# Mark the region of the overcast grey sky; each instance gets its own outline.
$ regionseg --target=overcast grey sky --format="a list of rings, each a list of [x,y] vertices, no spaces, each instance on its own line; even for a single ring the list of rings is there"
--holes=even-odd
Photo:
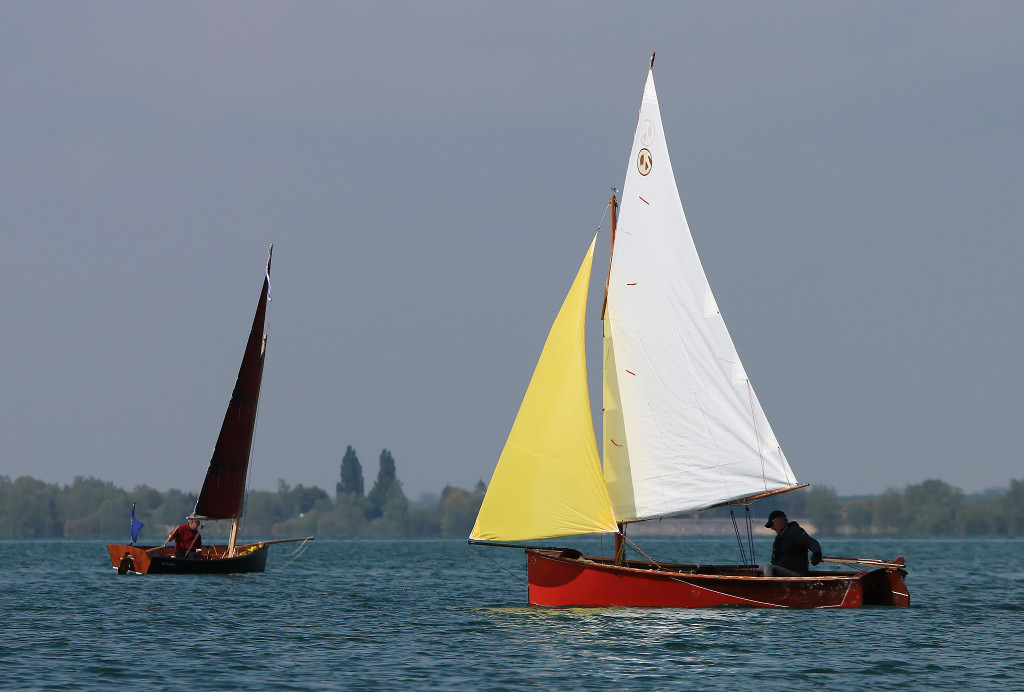
[[[267,245],[275,243],[268,351],[250,486],[272,490],[279,479],[333,490],[346,444],[355,447],[371,484],[381,448],[391,449],[409,497],[489,479],[553,318],[603,213],[610,187],[621,187],[651,50],[665,127],[684,207],[712,287],[760,399],[799,480],[849,493],[874,493],[937,477],[972,492],[1024,477],[1020,450],[1024,287],[1024,3],[1002,2],[557,2],[58,3],[14,0],[0,5],[0,474],[69,484],[77,474],[133,485],[198,490],[229,398],[260,287]],[[600,322],[591,308],[592,393],[599,412]],[[607,224],[595,259],[594,307],[607,264]]]

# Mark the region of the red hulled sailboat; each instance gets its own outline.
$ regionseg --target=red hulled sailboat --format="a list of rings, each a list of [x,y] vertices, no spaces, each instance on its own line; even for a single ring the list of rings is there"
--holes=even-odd
[[[843,571],[817,570],[800,577],[769,577],[755,564],[723,565],[682,564],[626,558],[626,528],[630,523],[679,515],[725,505],[744,504],[807,485],[798,482],[754,392],[710,288],[687,225],[671,164],[654,83],[652,56],[618,211],[614,194],[611,201],[611,254],[603,312],[603,460],[599,457],[589,401],[584,341],[584,324],[595,237],[553,325],[479,511],[469,542],[525,548],[529,604],[543,606],[638,606],[693,607],[732,605],[775,607],[856,607],[866,605],[908,605],[903,557],[888,561],[873,559],[831,559],[853,565]],[[536,543],[553,538],[602,533],[616,535],[614,556],[586,556],[572,548],[541,548]]]

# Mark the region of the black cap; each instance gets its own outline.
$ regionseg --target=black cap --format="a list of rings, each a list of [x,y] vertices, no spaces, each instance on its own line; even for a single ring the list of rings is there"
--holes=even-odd
[[[775,519],[779,517],[786,518],[786,514],[779,510],[773,510],[769,515],[767,521],[765,525],[766,528],[771,528],[773,523]]]

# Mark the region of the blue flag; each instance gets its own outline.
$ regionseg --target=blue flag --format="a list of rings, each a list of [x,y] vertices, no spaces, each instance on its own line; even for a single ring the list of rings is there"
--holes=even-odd
[[[131,511],[131,527],[130,531],[131,537],[131,544],[133,544],[137,539],[139,532],[144,525],[142,522],[137,520],[135,516],[135,503],[133,503]]]

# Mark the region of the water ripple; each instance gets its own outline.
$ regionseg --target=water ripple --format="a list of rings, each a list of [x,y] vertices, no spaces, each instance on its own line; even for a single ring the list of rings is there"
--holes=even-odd
[[[287,566],[287,551],[272,552],[266,574],[229,576],[119,576],[109,567],[102,541],[0,541],[0,687],[7,689],[97,689],[142,684],[159,689],[350,690],[584,689],[657,690],[862,688],[866,689],[1024,689],[1024,677],[1018,665],[1020,621],[1024,598],[1024,542],[1004,539],[833,539],[828,544],[844,554],[907,555],[913,607],[823,611],[740,609],[541,609],[525,607],[522,553],[493,549],[499,567],[460,540],[382,541],[318,541]],[[728,540],[649,539],[662,559],[734,560]],[[1001,555],[998,571],[986,573],[981,566],[993,554]]]

